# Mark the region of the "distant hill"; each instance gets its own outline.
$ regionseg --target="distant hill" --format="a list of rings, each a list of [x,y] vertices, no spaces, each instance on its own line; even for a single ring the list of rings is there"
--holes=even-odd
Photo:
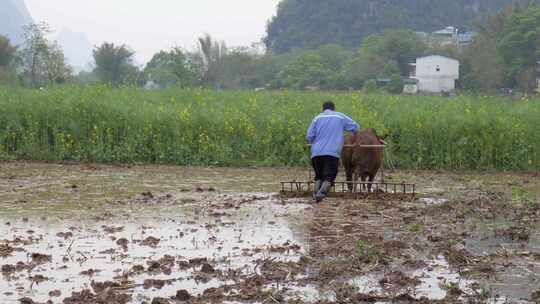
[[[274,52],[281,53],[297,48],[313,48],[324,44],[333,43],[352,48],[358,47],[366,36],[390,28],[406,28],[411,30],[428,32],[438,30],[448,26],[454,26],[461,30],[472,30],[476,22],[482,22],[489,16],[495,14],[506,6],[516,3],[526,3],[531,0],[283,0],[279,5],[277,15],[269,22],[265,42],[268,48]],[[534,0],[531,2],[540,2],[540,0]]]
[[[6,36],[11,40],[13,44],[18,44],[22,43],[23,39],[23,26],[29,24],[33,22],[32,18],[23,0],[0,0],[0,34]]]
[[[60,45],[63,47],[64,53],[70,65],[74,68],[74,72],[77,73],[83,70],[89,69],[87,65],[91,62],[92,56],[92,46],[87,37],[85,33],[81,33],[73,32],[65,27],[64,29],[60,31],[56,38]]]

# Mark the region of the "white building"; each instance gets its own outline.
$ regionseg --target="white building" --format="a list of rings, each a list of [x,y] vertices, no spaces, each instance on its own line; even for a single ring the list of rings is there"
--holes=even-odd
[[[418,92],[436,93],[449,92],[455,91],[455,82],[459,77],[459,61],[451,58],[435,55],[434,55],[417,58],[415,63],[410,64],[413,68],[410,78],[417,80]]]
[[[431,43],[437,43],[441,45],[441,46],[452,45],[457,45],[458,43],[458,34],[459,32],[457,28],[452,26],[449,26],[444,29],[437,31],[433,32],[430,37]]]
[[[477,33],[471,31],[463,32],[459,31],[457,27],[449,26],[445,28],[434,32],[429,33],[423,32],[416,32],[419,38],[420,38],[430,46],[432,47],[443,46],[456,46],[460,50],[469,45],[473,40]]]

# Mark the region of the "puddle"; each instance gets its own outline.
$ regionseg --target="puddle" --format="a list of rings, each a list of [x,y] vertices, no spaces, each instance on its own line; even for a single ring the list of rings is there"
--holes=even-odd
[[[441,205],[450,201],[449,199],[441,198],[421,198],[417,200],[418,203],[422,203],[428,205]]]
[[[443,300],[447,295],[447,288],[453,285],[459,288],[463,292],[467,294],[473,294],[471,286],[474,282],[470,280],[464,279],[456,272],[451,270],[447,260],[443,256],[439,256],[435,259],[427,262],[427,267],[423,269],[414,272],[412,276],[419,277],[421,282],[419,286],[416,287],[416,293],[415,297],[419,298],[424,297],[434,300]]]
[[[495,294],[502,295],[500,299],[493,303],[505,303],[506,295],[513,295],[512,301],[519,299],[526,299],[530,296],[531,290],[540,290],[540,236],[538,223],[534,224],[521,225],[513,223],[506,218],[497,218],[489,221],[479,220],[475,221],[477,232],[465,242],[465,248],[474,255],[489,257],[497,274],[483,283]]]
[[[438,256],[437,259],[425,261],[426,267],[412,271],[405,271],[404,274],[412,279],[418,279],[417,284],[409,286],[406,285],[400,286],[396,289],[389,291],[384,289],[382,285],[385,277],[384,273],[371,274],[355,278],[348,283],[357,287],[361,293],[375,295],[382,297],[388,297],[388,292],[401,293],[410,290],[411,295],[416,299],[426,298],[432,300],[442,300],[446,298],[447,292],[444,287],[455,283],[462,291],[470,293],[472,292],[470,287],[474,282],[470,280],[465,280],[457,273],[451,270],[449,264],[443,256]]]
[[[31,244],[21,246],[25,250],[0,259],[1,265],[14,265],[18,262],[30,263],[28,255],[32,253],[42,253],[52,256],[52,261],[36,267],[31,271],[32,276],[43,275],[50,279],[39,284],[32,285],[26,272],[17,272],[0,281],[0,289],[3,293],[3,303],[18,303],[18,298],[29,297],[35,301],[46,302],[49,298],[49,292],[61,287],[63,296],[68,296],[73,291],[88,287],[93,280],[99,282],[109,281],[128,272],[135,265],[141,265],[148,269],[148,262],[169,255],[175,258],[172,274],[154,273],[143,273],[129,278],[136,287],[131,290],[135,299],[151,298],[155,296],[173,297],[178,289],[185,289],[195,296],[212,287],[217,287],[228,282],[212,278],[207,283],[195,280],[197,270],[181,271],[176,264],[181,261],[186,262],[194,258],[204,258],[213,263],[216,270],[226,271],[230,269],[244,268],[248,273],[253,270],[255,260],[265,258],[278,258],[283,261],[296,260],[304,253],[302,248],[288,252],[273,252],[271,248],[305,243],[300,220],[293,221],[278,214],[288,212],[288,208],[282,208],[268,200],[261,200],[255,203],[243,205],[230,215],[209,215],[209,213],[230,212],[219,208],[203,211],[200,205],[167,205],[152,207],[134,207],[130,212],[113,210],[121,216],[99,221],[89,220],[73,221],[50,218],[45,220],[33,219],[26,221],[14,219],[9,224],[0,226],[0,235],[7,240],[33,240]],[[160,289],[142,287],[146,279],[161,280],[175,280]],[[159,244],[154,247],[141,245],[141,241],[149,237],[159,238]],[[125,250],[116,243],[121,239],[126,239],[128,243]],[[84,271],[97,270],[93,276],[79,275]],[[57,235],[67,232],[74,236],[65,239]]]

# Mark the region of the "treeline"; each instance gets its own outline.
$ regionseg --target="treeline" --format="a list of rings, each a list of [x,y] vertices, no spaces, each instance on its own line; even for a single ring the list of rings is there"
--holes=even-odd
[[[524,5],[531,2],[539,2],[535,0],[385,0],[282,0],[279,5],[277,15],[269,22],[265,42],[267,47],[274,52],[281,53],[288,52],[294,49],[315,48],[328,43],[341,45],[350,49],[357,49],[366,37],[375,33],[380,33],[386,29],[402,28],[425,32],[431,32],[451,25],[465,31],[474,29],[474,24],[481,24],[489,17],[509,5]]]
[[[409,75],[409,64],[421,55],[438,54],[460,59],[461,65],[461,77],[457,87],[463,90],[480,91],[493,91],[500,88],[516,88],[525,93],[533,92],[536,85],[536,67],[540,52],[540,6],[532,4],[524,8],[508,8],[487,20],[478,30],[478,34],[470,45],[463,48],[453,45],[442,46],[430,43],[413,31],[401,29],[391,29],[366,37],[359,49],[353,50],[339,44],[327,44],[311,49],[296,49],[286,53],[278,54],[255,47],[247,48],[230,48],[224,43],[207,35],[198,39],[198,49],[190,51],[177,47],[158,52],[143,68],[134,64],[134,53],[128,46],[104,43],[93,50],[94,67],[92,71],[73,75],[58,44],[47,39],[50,30],[45,24],[35,24],[26,28],[25,43],[21,49],[14,48],[6,38],[0,38],[0,81],[32,87],[39,87],[68,82],[82,84],[107,83],[113,86],[132,85],[144,86],[148,88],[189,87],[201,87],[217,89],[277,89],[281,88],[339,90],[360,89],[377,90],[377,79],[387,79],[387,90],[394,93],[401,93],[403,82]]]

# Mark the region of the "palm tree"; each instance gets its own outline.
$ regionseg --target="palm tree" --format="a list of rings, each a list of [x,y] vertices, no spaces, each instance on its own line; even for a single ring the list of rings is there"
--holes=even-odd
[[[219,86],[218,80],[220,76],[222,67],[223,59],[227,51],[225,43],[216,41],[208,34],[205,34],[205,36],[199,38],[199,54],[202,65],[202,80],[205,85],[210,85],[215,87]]]

